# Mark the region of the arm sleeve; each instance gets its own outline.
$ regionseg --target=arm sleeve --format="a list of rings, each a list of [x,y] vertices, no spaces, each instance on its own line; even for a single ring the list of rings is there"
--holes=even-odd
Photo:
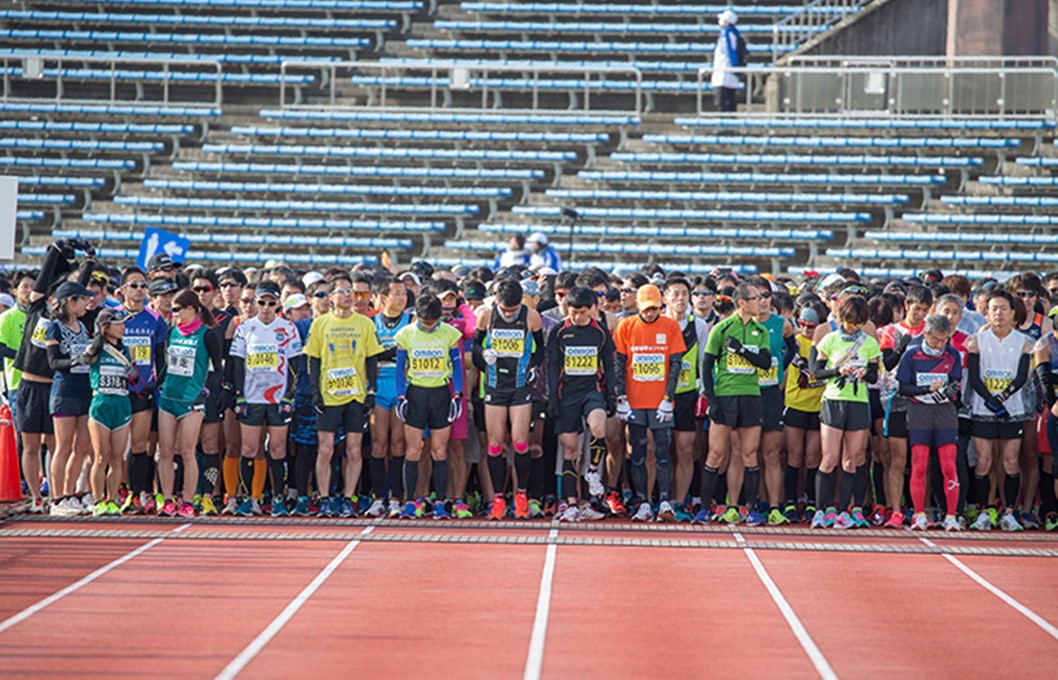
[[[242,394],[245,381],[245,359],[234,355],[228,363],[227,361],[227,366],[230,370],[231,374],[231,378],[230,382],[234,386],[236,394]]]
[[[560,326],[556,326],[552,331],[549,343],[549,350],[547,354],[547,382],[549,399],[554,400],[558,399],[558,389],[561,371],[563,356],[560,348],[557,344],[557,330]]]
[[[480,371],[484,372],[488,370],[488,366],[484,359],[483,353],[484,349],[484,342],[486,335],[486,331],[478,329],[473,336],[472,347],[472,357],[473,365]]]
[[[543,362],[545,347],[542,328],[532,332],[532,336],[534,343],[534,348],[530,360],[530,366],[539,367]]]
[[[154,367],[156,379],[156,384],[161,384],[166,372],[167,365],[166,342],[162,341],[154,346]]]
[[[377,356],[379,361],[388,362],[395,361],[397,351],[396,347],[385,350]]]
[[[1055,392],[1054,379],[1049,362],[1044,361],[1038,364],[1036,370],[1036,374],[1044,391],[1046,403],[1048,407],[1052,406],[1055,400]]]
[[[798,344],[796,339],[796,335],[792,335],[784,339],[784,347],[782,359],[782,365],[786,369],[798,354]]]
[[[96,261],[92,258],[87,258],[83,264],[79,276],[79,283],[84,286],[87,286],[90,281],[96,265]]]
[[[890,348],[882,349],[882,356],[884,365],[887,371],[892,371],[899,364],[901,357],[894,349]]]
[[[878,382],[879,372],[879,365],[877,361],[873,361],[867,366],[865,380],[868,383],[872,384]]]
[[[1005,394],[1004,399],[1008,398],[1027,384],[1030,371],[1031,359],[1031,355],[1027,353],[1022,353],[1018,366],[1017,374],[1013,382],[1004,390]]]
[[[54,371],[69,370],[74,364],[76,357],[65,358],[61,357],[60,344],[47,344],[47,355],[50,369]]]
[[[701,378],[702,391],[711,402],[715,396],[714,379],[714,368],[717,357],[713,354],[705,353],[700,372]]]
[[[969,353],[967,359],[967,364],[968,380],[971,387],[978,395],[987,400],[993,398],[985,385],[982,379],[980,369],[980,355],[976,353]]]
[[[679,376],[682,369],[682,354],[671,354],[669,357],[669,367],[668,378],[666,386],[666,396],[671,399],[674,399]]]
[[[32,293],[38,294],[38,299],[47,295],[48,291],[52,284],[55,275],[55,271],[59,260],[62,256],[62,250],[53,244],[48,249],[45,256],[40,273],[36,279]]]
[[[9,347],[6,344],[0,343],[0,357],[2,357],[9,360],[13,360],[17,354],[17,350]]]
[[[464,392],[464,372],[461,347],[458,345],[449,349],[449,354],[452,366],[452,379],[454,391],[463,394]]]
[[[826,369],[826,358],[818,355],[817,349],[814,345],[810,350],[808,371],[815,381],[819,381],[828,379],[839,376],[839,369]]]
[[[607,332],[602,351],[603,370],[606,390],[604,396],[609,400],[615,398],[617,394],[615,357],[615,348],[611,337]]]
[[[310,384],[312,388],[314,403],[322,403],[322,396],[320,380],[321,366],[320,358],[310,356],[308,360],[308,364],[310,376]]]
[[[407,350],[398,347],[396,350],[396,389],[398,397],[404,397],[407,389],[407,378],[406,374],[407,358]]]
[[[759,369],[765,370],[771,368],[771,354],[769,350],[762,347],[758,352],[754,353],[755,352],[746,351],[743,355],[747,362]]]
[[[898,383],[898,394],[905,396],[917,396],[929,393],[930,389],[928,385],[924,386],[917,385],[914,380],[914,373],[911,367],[910,361],[902,359],[898,367],[896,375]],[[876,361],[873,365],[877,366]]]
[[[625,382],[626,376],[627,356],[619,352],[615,352],[615,370],[614,383],[616,395],[621,396],[626,395],[626,387]]]
[[[220,339],[218,339],[217,334],[207,332],[204,336],[206,349],[209,354],[215,373],[223,371],[223,363],[222,344]]]
[[[368,392],[377,392],[378,364],[378,355],[366,357],[365,364],[365,376]]]

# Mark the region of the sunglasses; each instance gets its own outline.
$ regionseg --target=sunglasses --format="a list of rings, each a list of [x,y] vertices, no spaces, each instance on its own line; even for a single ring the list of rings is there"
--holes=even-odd
[[[1031,298],[1037,296],[1035,292],[1036,291],[1022,290],[1017,292],[1017,296],[1021,298]]]
[[[568,291],[558,290],[554,290],[554,294],[556,298],[561,299],[566,297],[568,293]]]
[[[353,289],[350,287],[341,287],[333,290],[331,294],[337,294],[341,295],[353,293]]]
[[[370,291],[359,291],[354,293],[354,299],[370,299],[371,295]]]
[[[214,290],[212,286],[197,286],[192,288],[193,291],[197,293],[208,293]]]
[[[606,291],[596,291],[595,293],[598,298],[602,298],[606,296]]]
[[[242,297],[239,301],[244,304],[250,304],[255,302],[255,298],[251,297]]]
[[[234,281],[221,282],[220,287],[222,288],[226,288],[239,287],[240,285],[238,282]]]
[[[1050,288],[1049,290],[1048,288],[1049,295],[1053,298],[1058,297],[1058,288]]]
[[[174,315],[180,312],[185,308],[182,306],[176,305],[172,305],[171,307],[171,311]]]
[[[716,295],[713,291],[707,290],[696,290],[692,292],[693,296],[699,297],[703,297],[712,295]]]
[[[800,327],[807,330],[811,330],[817,328],[819,324],[817,323],[802,321],[798,321]]]
[[[769,291],[767,291],[765,292],[760,293],[760,297],[763,298],[771,298],[773,294]]]
[[[321,290],[312,294],[313,296],[314,297],[318,299],[322,299],[327,297],[327,293],[325,290]]]
[[[632,294],[637,292],[637,289],[633,287],[622,287],[621,289],[620,287],[620,292],[624,294]]]
[[[125,284],[131,289],[144,289],[148,288],[148,283],[143,283],[136,282],[132,283]]]
[[[747,301],[753,301],[760,300],[761,296],[757,295],[759,296],[753,296],[741,298],[742,300]]]
[[[273,307],[279,305],[278,301],[271,299],[257,299],[256,302],[258,306],[269,307]]]

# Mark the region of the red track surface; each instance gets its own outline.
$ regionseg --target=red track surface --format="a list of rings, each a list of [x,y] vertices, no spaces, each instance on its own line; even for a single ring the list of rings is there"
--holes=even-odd
[[[424,536],[511,538],[548,536],[547,528],[379,525],[324,579],[320,575],[363,527],[310,524],[196,524],[150,548],[7,628],[2,622],[143,545],[149,539],[3,536],[6,530],[133,530],[165,535],[178,524],[15,522],[0,526],[0,672],[14,675],[215,677],[250,644],[316,579],[318,586],[238,666],[242,678],[333,676],[509,678],[525,674],[548,546],[542,544],[383,542],[379,538]],[[815,666],[731,532],[583,530],[560,525],[558,539],[687,540],[725,543],[723,549],[570,545],[554,546],[554,575],[546,615],[541,677],[819,677]],[[763,548],[755,553],[836,676],[846,678],[902,675],[912,677],[1044,676],[1058,665],[1058,640],[938,555],[796,551]],[[1058,562],[1052,557],[968,556],[956,559],[1052,624],[1058,624]],[[924,544],[904,533],[881,539],[829,532],[809,535],[743,534],[748,542],[920,547]],[[1056,542],[950,538],[929,534],[938,546],[1055,550]],[[221,531],[262,533],[261,539],[227,541],[206,536]],[[304,540],[308,533],[340,530],[341,540]],[[290,541],[271,540],[262,534],[280,532],[303,539]]]

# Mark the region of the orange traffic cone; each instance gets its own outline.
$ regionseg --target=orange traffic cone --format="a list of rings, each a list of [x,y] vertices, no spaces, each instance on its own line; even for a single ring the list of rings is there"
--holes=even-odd
[[[12,415],[9,405],[3,404],[0,408],[0,502],[22,501],[20,478],[20,469]]]

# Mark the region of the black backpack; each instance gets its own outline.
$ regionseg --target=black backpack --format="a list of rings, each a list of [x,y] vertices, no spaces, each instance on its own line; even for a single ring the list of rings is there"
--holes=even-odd
[[[739,63],[739,67],[744,67],[748,65],[749,56],[749,52],[745,41],[739,32],[736,36],[736,47],[735,52]],[[746,80],[746,73],[738,73],[737,76],[740,81],[744,83]]]

